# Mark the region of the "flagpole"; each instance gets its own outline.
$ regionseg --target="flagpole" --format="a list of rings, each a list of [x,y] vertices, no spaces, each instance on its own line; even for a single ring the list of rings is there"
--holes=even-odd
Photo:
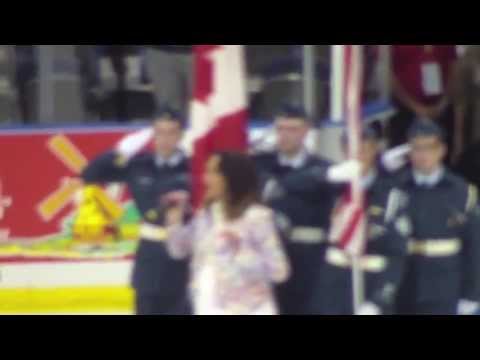
[[[316,80],[315,57],[315,45],[303,45],[303,72],[304,102],[304,106],[307,112],[310,117],[315,118],[317,106],[316,101]]]
[[[361,258],[364,252],[363,249],[354,256],[353,277],[353,292],[355,313],[358,314],[362,305],[365,301],[365,280],[361,265]],[[357,106],[355,107],[356,123],[361,126],[362,120],[361,116],[362,112],[362,100],[363,68],[363,45],[354,45],[354,51],[357,51],[357,57],[354,58],[354,66],[357,66],[356,77],[356,87],[355,87],[357,102]],[[357,181],[357,192],[362,208],[363,206],[363,194],[360,188],[360,177]],[[358,159],[360,150],[361,129],[357,129],[358,133],[356,138],[358,142],[357,144],[356,155]],[[365,237],[361,243],[365,245]]]
[[[344,106],[345,84],[345,45],[332,45],[331,54],[331,67],[332,71],[331,82],[330,116],[332,121],[338,123],[344,121]]]
[[[362,121],[361,116],[361,112],[363,73],[363,47],[360,45],[351,45],[350,66],[348,77],[350,83],[348,87],[347,96],[350,112],[347,117],[349,133],[349,158],[358,160],[361,143],[361,126]],[[353,306],[356,315],[365,301],[365,296],[364,291],[365,287],[364,280],[364,274],[361,267],[361,258],[363,253],[363,249],[357,249],[352,257],[352,274]],[[363,195],[359,177],[351,183],[353,200],[359,207],[363,207]],[[365,244],[365,238],[363,238],[361,244]]]

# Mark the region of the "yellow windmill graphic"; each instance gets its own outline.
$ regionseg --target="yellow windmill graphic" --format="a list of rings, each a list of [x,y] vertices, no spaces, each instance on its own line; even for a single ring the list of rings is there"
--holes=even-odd
[[[99,186],[88,186],[84,187],[81,180],[77,178],[68,178],[63,180],[59,188],[49,195],[37,205],[37,212],[46,223],[53,220],[62,210],[73,202],[77,207],[76,217],[73,226],[73,235],[75,240],[83,242],[91,242],[95,243],[109,241],[115,238],[115,229],[114,224],[122,216],[123,212],[121,205],[112,200]],[[79,175],[87,165],[88,161],[73,143],[65,135],[56,135],[48,140],[47,145],[50,151],[69,169],[75,174]]]

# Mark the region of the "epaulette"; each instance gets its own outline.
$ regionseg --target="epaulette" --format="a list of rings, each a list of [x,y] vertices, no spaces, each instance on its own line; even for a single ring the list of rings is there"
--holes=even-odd
[[[123,168],[127,167],[129,160],[128,158],[122,155],[117,155],[115,158],[114,163],[115,167],[119,168]]]
[[[465,194],[465,189],[467,189],[467,192],[465,206],[465,211],[470,212],[477,207],[478,201],[478,191],[477,187],[472,184],[468,183],[465,179],[455,174],[450,171],[447,171],[444,178],[447,182],[464,194]]]

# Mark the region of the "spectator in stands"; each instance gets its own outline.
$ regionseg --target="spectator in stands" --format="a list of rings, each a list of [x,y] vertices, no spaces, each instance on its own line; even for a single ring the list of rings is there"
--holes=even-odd
[[[19,106],[23,123],[29,123],[33,122],[33,115],[35,111],[32,107],[32,102],[27,100],[29,96],[28,87],[29,83],[34,79],[37,74],[38,68],[36,54],[36,50],[34,45],[15,45],[16,69],[15,80],[19,95]]]
[[[147,52],[147,70],[154,86],[157,105],[167,103],[176,109],[180,109],[185,114],[187,113],[189,100],[192,92],[193,76],[193,62],[192,49],[193,45],[149,45]]]
[[[77,55],[81,64],[83,90],[85,105],[90,113],[90,117],[95,117],[105,120],[125,121],[149,119],[155,113],[154,95],[147,77],[145,63],[145,48],[137,45],[82,45],[77,47]]]
[[[458,80],[456,90],[456,96],[458,104],[456,111],[456,120],[459,125],[459,130],[464,129],[456,134],[459,143],[464,143],[465,149],[480,143],[480,45],[470,45],[466,51],[464,57],[460,60],[458,70]]]
[[[406,142],[407,131],[415,118],[427,119],[438,123],[447,129],[449,138],[448,143],[451,153],[452,159],[459,155],[461,144],[455,136],[461,130],[459,124],[455,124],[452,103],[454,84],[455,65],[457,58],[456,45],[392,45],[392,89],[395,102],[398,108],[398,114],[391,119],[389,138],[392,146],[400,145]]]

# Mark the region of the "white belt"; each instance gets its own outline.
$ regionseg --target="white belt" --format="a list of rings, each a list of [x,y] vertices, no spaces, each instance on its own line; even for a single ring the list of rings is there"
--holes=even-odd
[[[414,241],[409,242],[409,253],[412,255],[418,255],[428,257],[445,257],[457,255],[461,250],[462,246],[459,239],[440,239],[436,240]]]
[[[140,230],[140,235],[143,240],[155,242],[165,242],[167,238],[168,234],[166,228],[159,226],[152,225],[152,224],[145,223],[141,225]]]
[[[292,243],[308,244],[319,244],[325,242],[326,237],[325,232],[322,228],[306,227],[296,227],[292,229],[291,238]]]
[[[385,270],[388,262],[386,258],[382,256],[365,256],[360,259],[360,266],[362,270],[368,272],[377,273],[381,272]],[[342,251],[336,248],[328,248],[326,256],[326,261],[331,265],[342,268],[352,268],[352,259],[346,254]]]

